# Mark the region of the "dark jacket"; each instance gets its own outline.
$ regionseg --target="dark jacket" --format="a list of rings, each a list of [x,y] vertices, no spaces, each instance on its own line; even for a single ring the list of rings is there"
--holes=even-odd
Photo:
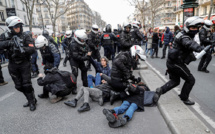
[[[79,61],[85,61],[90,59],[90,57],[86,55],[89,50],[87,45],[86,44],[82,45],[78,44],[74,39],[69,47],[70,53],[70,57],[74,60],[78,62]]]
[[[153,49],[154,48],[158,46],[158,44],[159,38],[158,33],[153,33],[152,44]]]
[[[131,42],[132,36],[133,35],[129,32],[127,32],[123,31],[120,37],[121,50],[124,51],[129,51],[132,46],[132,40]]]
[[[202,50],[202,47],[197,43],[188,35],[183,31],[180,31],[175,38],[173,45],[173,49],[170,49],[168,53],[168,61],[170,61],[176,63],[180,63],[184,64],[184,63],[188,64],[192,61],[196,60],[194,55],[192,51],[199,52]]]
[[[111,74],[111,78],[117,78],[123,80],[121,81],[126,81],[131,77],[132,73],[132,71],[131,71],[133,59],[132,59],[130,51],[126,51],[128,52],[122,52],[120,53],[116,56],[114,61],[112,65]]]
[[[62,42],[62,44],[65,49],[68,49],[70,44],[72,43],[72,37],[68,38],[64,38]]]
[[[110,97],[110,91],[114,89],[107,83],[105,83],[103,84],[98,85],[94,88],[97,88],[101,90],[102,91],[102,95],[105,102],[108,101],[109,101]]]
[[[132,35],[132,45],[140,45],[140,42],[144,40],[143,37],[138,28],[134,28],[131,33]]]
[[[164,34],[164,45],[168,45],[168,44],[173,42],[173,35],[168,26]]]
[[[110,33],[104,33],[101,37],[101,45],[104,46],[112,46],[115,40],[117,40],[116,36],[114,34]]]
[[[19,50],[14,52],[15,46],[13,47],[11,47],[7,44],[9,44],[9,39],[11,42],[11,40],[14,36],[9,37],[11,38],[6,39],[5,34],[0,35],[0,49],[7,49],[8,53],[9,62],[19,63],[28,60],[26,61],[30,61],[30,59],[31,55],[35,52],[34,41],[28,34],[24,33],[21,33],[17,35],[22,41],[23,39],[23,45],[22,49],[23,48],[25,52],[23,53],[22,54]]]
[[[48,86],[50,90],[50,92],[54,95],[59,92],[65,90],[69,89],[69,88],[73,89],[70,87],[68,87],[64,80],[65,80],[65,78],[70,79],[67,81],[71,81],[70,77],[66,77],[64,76],[64,79],[60,73],[57,72],[59,71],[47,71],[47,73],[45,77],[43,78],[41,78],[41,77],[37,79],[38,85],[41,86]]]
[[[90,61],[93,65],[96,71],[96,73],[102,73],[108,76],[110,76],[110,71],[111,73],[110,68],[108,64],[107,65],[105,68],[102,66],[100,62],[98,62],[91,57],[90,60]]]
[[[49,42],[50,43],[54,44],[56,48],[58,48],[58,44],[56,43],[52,37],[45,35],[43,36],[46,37]]]
[[[43,60],[43,64],[46,64],[47,62],[49,63],[53,63],[54,67],[57,67],[57,69],[60,63],[60,53],[58,49],[53,45],[55,44],[49,44],[49,46],[44,49],[42,47],[40,50]]]
[[[211,41],[207,39],[208,37],[208,31],[205,31],[207,30],[203,27],[202,27],[199,32],[200,45],[202,46],[206,46],[211,44]]]
[[[93,51],[98,49],[98,46],[100,42],[100,36],[99,38],[98,34],[96,34],[91,31],[89,35],[88,33],[88,44],[89,48]]]

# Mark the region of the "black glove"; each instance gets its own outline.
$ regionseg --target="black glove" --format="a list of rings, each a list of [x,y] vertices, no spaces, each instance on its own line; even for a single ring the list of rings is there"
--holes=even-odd
[[[12,40],[8,40],[10,41],[7,41],[7,47],[13,47],[15,44],[16,43]]]
[[[196,51],[197,52],[201,52],[204,48],[204,46],[199,46]]]

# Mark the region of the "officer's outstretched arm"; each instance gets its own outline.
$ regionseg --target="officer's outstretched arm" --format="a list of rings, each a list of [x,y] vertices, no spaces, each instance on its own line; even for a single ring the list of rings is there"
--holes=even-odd
[[[186,47],[188,49],[190,49],[196,52],[199,52],[203,49],[202,46],[201,46],[196,42],[192,40],[189,38],[183,38],[182,41],[182,45]]]

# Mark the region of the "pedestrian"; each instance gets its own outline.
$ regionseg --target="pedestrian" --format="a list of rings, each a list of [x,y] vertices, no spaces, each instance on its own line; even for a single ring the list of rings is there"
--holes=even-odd
[[[108,59],[106,57],[102,57],[100,61],[100,62],[95,61],[92,57],[90,57],[90,61],[93,65],[96,71],[96,76],[90,75],[88,75],[88,87],[92,88],[94,87],[93,84],[94,81],[95,85],[95,86],[100,85],[102,81],[100,74],[101,73],[102,73],[110,77],[110,72],[111,70],[108,63]]]
[[[158,55],[158,47],[159,39],[159,35],[158,30],[160,29],[154,29],[153,37],[152,42],[152,47],[153,51],[152,58],[154,57],[154,53],[156,55],[155,58],[159,58]]]
[[[160,58],[163,59],[166,57],[166,50],[168,46],[168,50],[171,46],[173,41],[173,35],[168,26],[167,28],[166,26],[165,31],[162,38],[163,38],[163,42],[162,40],[163,44],[163,56]]]
[[[147,46],[146,57],[148,53],[150,50],[150,57],[152,58],[153,51],[152,47],[152,43],[153,39],[152,41],[153,37],[153,29],[151,28],[149,28],[147,35],[148,43],[147,41]]]
[[[11,30],[10,37],[6,38],[5,33],[4,33],[0,36],[1,38],[0,45],[0,49],[6,49],[8,52],[9,60],[8,69],[13,81],[14,81],[15,87],[18,91],[22,92],[26,97],[28,101],[23,107],[29,107],[31,112],[32,111],[36,110],[36,103],[37,103],[34,92],[34,89],[32,85],[31,78],[31,72],[30,67],[31,69],[30,60],[30,56],[35,52],[34,43],[34,42],[31,37],[27,34],[23,32],[23,27],[24,23],[23,22],[19,17],[15,16],[12,16],[6,19],[6,27]],[[18,40],[22,40],[23,46],[24,47],[18,48],[14,48],[15,44]],[[17,41],[15,43],[14,39],[15,40]]]
[[[167,72],[170,76],[169,75],[170,80],[164,85],[163,86],[156,89],[156,96],[155,96],[153,101],[158,102],[160,95],[164,94],[174,88],[180,84],[180,80],[181,78],[186,81],[185,82],[181,90],[181,94],[179,96],[182,101],[187,105],[193,105],[196,103],[192,101],[189,98],[190,93],[195,83],[195,79],[193,75],[191,73],[189,69],[186,65],[187,65],[191,62],[196,60],[195,56],[194,56],[193,52],[201,52],[203,49],[203,47],[193,40],[195,36],[199,31],[199,29],[204,20],[198,17],[189,17],[185,22],[184,30],[178,33],[174,41],[173,48],[169,50],[168,55],[167,64],[166,62],[167,68]]]

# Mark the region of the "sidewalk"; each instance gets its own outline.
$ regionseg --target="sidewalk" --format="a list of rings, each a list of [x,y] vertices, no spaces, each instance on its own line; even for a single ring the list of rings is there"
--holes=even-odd
[[[173,134],[209,134],[207,133],[213,134],[210,131],[203,122],[198,119],[196,115],[181,101],[180,100],[178,96],[174,90],[170,91],[164,95],[162,95],[158,103],[158,108],[160,111],[169,128]],[[155,91],[156,89],[164,84],[164,80],[160,77],[150,68],[144,70],[140,70],[140,75],[142,79],[148,86],[152,91]],[[147,66],[146,62],[142,62],[141,66]]]

